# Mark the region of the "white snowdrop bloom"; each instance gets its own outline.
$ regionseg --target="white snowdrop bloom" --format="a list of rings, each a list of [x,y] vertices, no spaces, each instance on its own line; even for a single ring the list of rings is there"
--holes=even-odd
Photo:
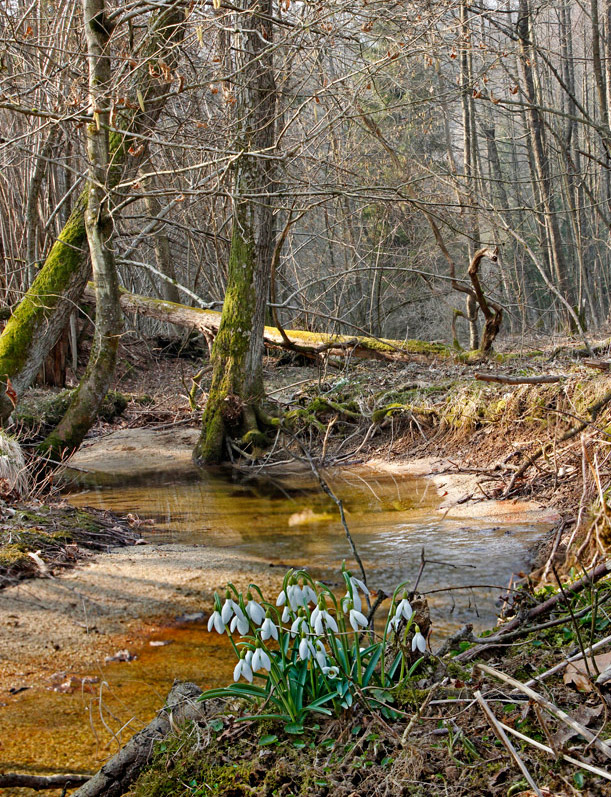
[[[253,672],[249,663],[246,658],[241,658],[234,669],[234,675],[233,673],[234,681],[237,682],[240,677],[244,677],[248,681],[252,683],[253,679]]]
[[[270,617],[266,617],[263,622],[261,626],[261,638],[263,641],[267,640],[271,638],[278,640],[278,631],[276,626]]]
[[[336,622],[332,615],[331,616],[327,610],[321,610],[314,624],[315,631],[317,635],[322,636],[328,629],[336,633],[338,632],[338,627]]]
[[[396,608],[395,617],[401,619],[409,620],[412,616],[413,612],[412,608],[405,594],[403,598],[399,603]]]
[[[418,628],[412,640],[412,651],[418,650],[423,653],[426,651],[426,641],[424,637]]]
[[[236,628],[241,636],[247,635],[250,629],[250,625],[248,620],[243,614],[240,616],[236,614],[231,621],[230,630],[233,634],[235,632]]]
[[[253,673],[263,669],[269,671],[271,670],[271,661],[266,651],[261,648],[256,648],[253,654],[251,664]]]
[[[277,600],[276,601],[276,606],[279,607],[284,606],[286,603],[286,594],[284,590],[282,590],[278,596]]]
[[[315,651],[314,647],[311,642],[305,636],[300,640],[299,651],[299,657],[304,661],[309,660],[311,656],[315,655]]]
[[[366,584],[360,579],[354,576],[351,576],[350,579],[351,582],[355,591],[360,589],[364,595],[369,595],[370,592]]]
[[[306,606],[311,603],[316,604],[318,597],[315,591],[310,585],[307,584],[302,587],[302,591],[303,603]]]
[[[284,623],[288,623],[291,618],[291,614],[289,609],[288,606],[285,606],[282,614],[281,621]]]
[[[356,610],[360,612],[362,608],[362,602],[358,593],[355,589],[351,596],[351,594],[348,591],[342,599],[341,602],[342,607],[345,613],[349,611],[351,608],[355,608]]]
[[[246,613],[250,618],[255,625],[260,625],[265,618],[266,614],[264,609],[256,600],[250,599],[246,605]]]
[[[227,597],[221,611],[221,615],[224,625],[228,623],[232,616],[236,616],[244,619],[245,617],[244,613],[238,603],[236,603],[232,598]]]
[[[217,610],[215,610],[210,617],[208,623],[208,631],[210,632],[214,629],[220,634],[224,633],[225,629],[225,624],[222,619],[221,613]]]
[[[334,679],[339,673],[339,668],[336,666],[327,666],[322,668],[323,674],[327,676],[330,679]]]
[[[316,647],[315,658],[320,668],[323,669],[328,665],[328,661],[326,651],[324,646],[320,640],[317,640]]]
[[[367,618],[359,611],[355,608],[352,608],[349,613],[349,620],[350,624],[355,632],[359,631],[359,627],[367,628],[368,622]]]
[[[287,595],[289,604],[294,611],[304,604],[302,591],[301,587],[297,584],[291,584],[287,589]]]
[[[301,615],[296,618],[292,624],[290,631],[291,635],[295,636],[300,633],[301,630],[308,631],[309,629],[308,622],[306,616]]]

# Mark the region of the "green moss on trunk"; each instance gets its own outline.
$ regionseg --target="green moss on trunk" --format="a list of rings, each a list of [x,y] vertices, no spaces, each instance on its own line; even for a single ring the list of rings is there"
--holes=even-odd
[[[229,264],[229,277],[218,334],[215,339],[212,352],[213,374],[211,386],[202,421],[202,434],[194,452],[194,457],[198,464],[217,464],[225,460],[224,444],[227,434],[242,435],[250,429],[243,429],[245,420],[244,405],[254,398],[244,393],[246,359],[253,327],[253,309],[255,302],[254,274],[255,270],[255,249],[247,213],[239,213],[239,218],[234,222]]]

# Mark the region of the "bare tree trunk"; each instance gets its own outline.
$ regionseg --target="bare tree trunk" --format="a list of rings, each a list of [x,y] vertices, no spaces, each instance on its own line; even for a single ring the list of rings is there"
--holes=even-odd
[[[244,443],[258,445],[261,441],[257,418],[257,404],[263,396],[262,364],[265,311],[268,299],[274,234],[273,211],[269,197],[274,181],[273,148],[275,140],[276,87],[273,66],[272,0],[243,0],[241,14],[237,15],[236,28],[239,32],[240,63],[236,86],[240,147],[244,153],[236,164],[234,209],[228,281],[219,331],[212,350],[213,378],[203,417],[202,434],[194,452],[195,460],[202,464],[220,463],[225,457],[226,438],[241,436]]]
[[[543,205],[551,252],[551,259],[558,288],[571,306],[574,306],[573,288],[567,270],[553,193],[550,166],[545,147],[544,127],[535,86],[533,67],[536,55],[532,40],[531,19],[529,0],[520,0],[517,28],[521,55],[520,62],[524,83],[524,92],[528,103],[527,114],[528,130],[532,146],[534,167]],[[567,322],[572,324],[571,320],[565,316]]]
[[[471,95],[472,85],[472,59],[467,0],[462,0],[460,8],[461,36],[460,65],[461,94],[463,133],[463,161],[465,184],[465,194],[467,202],[467,216],[470,222],[470,228],[469,233],[471,240],[468,246],[468,253],[469,257],[479,248],[480,242],[479,222],[476,206],[474,186],[476,166],[474,156],[474,138],[475,132],[473,100]],[[468,294],[466,301],[467,316],[469,327],[469,346],[471,350],[479,349],[478,304],[475,296]]]
[[[82,0],[89,67],[89,98],[94,120],[87,125],[87,147],[89,162],[87,209],[85,215],[85,225],[92,265],[96,296],[96,311],[94,340],[87,369],[65,415],[57,427],[44,441],[41,448],[58,456],[76,449],[85,437],[109,388],[114,374],[122,317],[119,301],[118,281],[112,246],[113,225],[110,210],[111,197],[108,182],[111,160],[108,129],[110,122],[111,82],[111,59],[109,43],[112,29],[106,18],[106,0]]]
[[[84,215],[87,207],[88,192],[84,191],[77,199],[67,222],[47,255],[43,268],[10,319],[0,337],[0,373],[9,375],[18,396],[29,386],[37,374],[44,359],[66,326],[70,314],[81,295],[89,276],[90,268],[87,256],[85,221]],[[148,41],[139,54],[143,59],[143,65],[136,70],[134,97],[138,97],[139,109],[119,119],[117,125],[127,133],[112,132],[110,136],[111,166],[108,186],[115,187],[122,177],[130,146],[137,136],[138,144],[145,143],[139,156],[129,157],[131,171],[136,170],[146,152],[146,140],[142,141],[142,134],[148,133],[154,126],[168,97],[168,84],[149,70],[149,57],[155,56],[171,66],[176,62],[176,48],[184,33],[184,11],[180,5],[172,0],[168,0],[154,16]],[[0,409],[0,422],[6,418]]]

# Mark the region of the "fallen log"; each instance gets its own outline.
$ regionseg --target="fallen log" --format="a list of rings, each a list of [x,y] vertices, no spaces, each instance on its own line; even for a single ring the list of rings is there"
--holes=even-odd
[[[541,384],[556,383],[562,381],[563,377],[554,375],[545,375],[528,377],[526,376],[510,376],[499,374],[491,374],[476,372],[474,375],[475,379],[481,381],[513,385],[524,384]]]
[[[169,735],[171,731],[188,721],[200,719],[208,714],[212,705],[197,702],[201,691],[195,684],[187,682],[175,683],[168,695],[165,706],[151,722],[135,736],[93,776],[74,793],[72,797],[119,797],[125,793],[143,769],[151,761],[155,745]]]
[[[315,356],[322,353],[333,356],[350,356],[365,359],[377,359],[393,361],[407,361],[411,359],[409,342],[360,336],[333,335],[325,333],[317,333],[304,330],[283,330],[284,334],[275,327],[268,326],[264,327],[264,340],[266,344],[293,351],[298,343],[300,348]],[[219,311],[202,309],[131,293],[121,289],[120,302],[123,311],[132,314],[138,314],[194,330],[206,336],[214,336],[219,328],[221,316]],[[85,298],[89,301],[95,301],[94,287],[90,282],[85,290]],[[440,354],[443,347],[439,347]]]
[[[41,776],[17,773],[0,773],[0,788],[27,788],[37,791],[51,789],[56,789],[64,787],[69,788],[74,788],[87,782],[91,777],[90,775],[74,774],[58,774],[50,776]]]

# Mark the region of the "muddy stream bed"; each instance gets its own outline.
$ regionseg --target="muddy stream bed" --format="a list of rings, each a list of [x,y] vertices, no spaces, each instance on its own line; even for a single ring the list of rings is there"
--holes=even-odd
[[[153,520],[154,527],[143,524],[140,529],[149,544],[107,555],[106,560],[82,567],[69,584],[82,599],[84,616],[73,620],[91,643],[87,653],[64,655],[53,673],[53,650],[46,654],[43,676],[23,663],[11,666],[11,652],[0,654],[0,662],[11,676],[0,691],[0,769],[39,772],[93,771],[159,710],[174,678],[192,680],[203,688],[229,683],[234,662],[225,637],[206,633],[205,619],[214,589],[221,588],[235,567],[238,586],[248,583],[248,570],[274,601],[286,567],[305,567],[318,579],[339,587],[338,571],[343,559],[350,560],[350,550],[334,504],[321,491],[315,479],[306,473],[236,479],[220,473],[171,481],[161,474],[147,475],[145,483],[120,483],[71,493],[69,502]],[[364,563],[370,587],[391,592],[397,583],[417,577],[423,547],[427,562],[419,589],[428,595],[436,641],[468,621],[478,630],[494,623],[499,598],[512,573],[529,568],[529,551],[550,526],[548,518],[534,513],[497,515],[485,508],[473,513],[458,500],[446,511],[440,482],[391,469],[357,468],[326,475],[332,487],[343,502],[349,527]],[[140,621],[116,635],[88,612],[83,594],[93,603],[116,588],[123,602],[117,611]],[[0,593],[0,610],[5,624],[15,617],[12,633],[20,635],[19,601],[33,600],[32,616],[50,600],[29,586],[12,596]],[[104,663],[104,653],[125,648],[133,660]],[[68,648],[58,630],[56,649]],[[95,659],[96,633],[104,651]],[[177,560],[181,562],[180,578],[173,576]],[[148,604],[147,594],[164,598]],[[27,634],[20,653],[27,656]]]

